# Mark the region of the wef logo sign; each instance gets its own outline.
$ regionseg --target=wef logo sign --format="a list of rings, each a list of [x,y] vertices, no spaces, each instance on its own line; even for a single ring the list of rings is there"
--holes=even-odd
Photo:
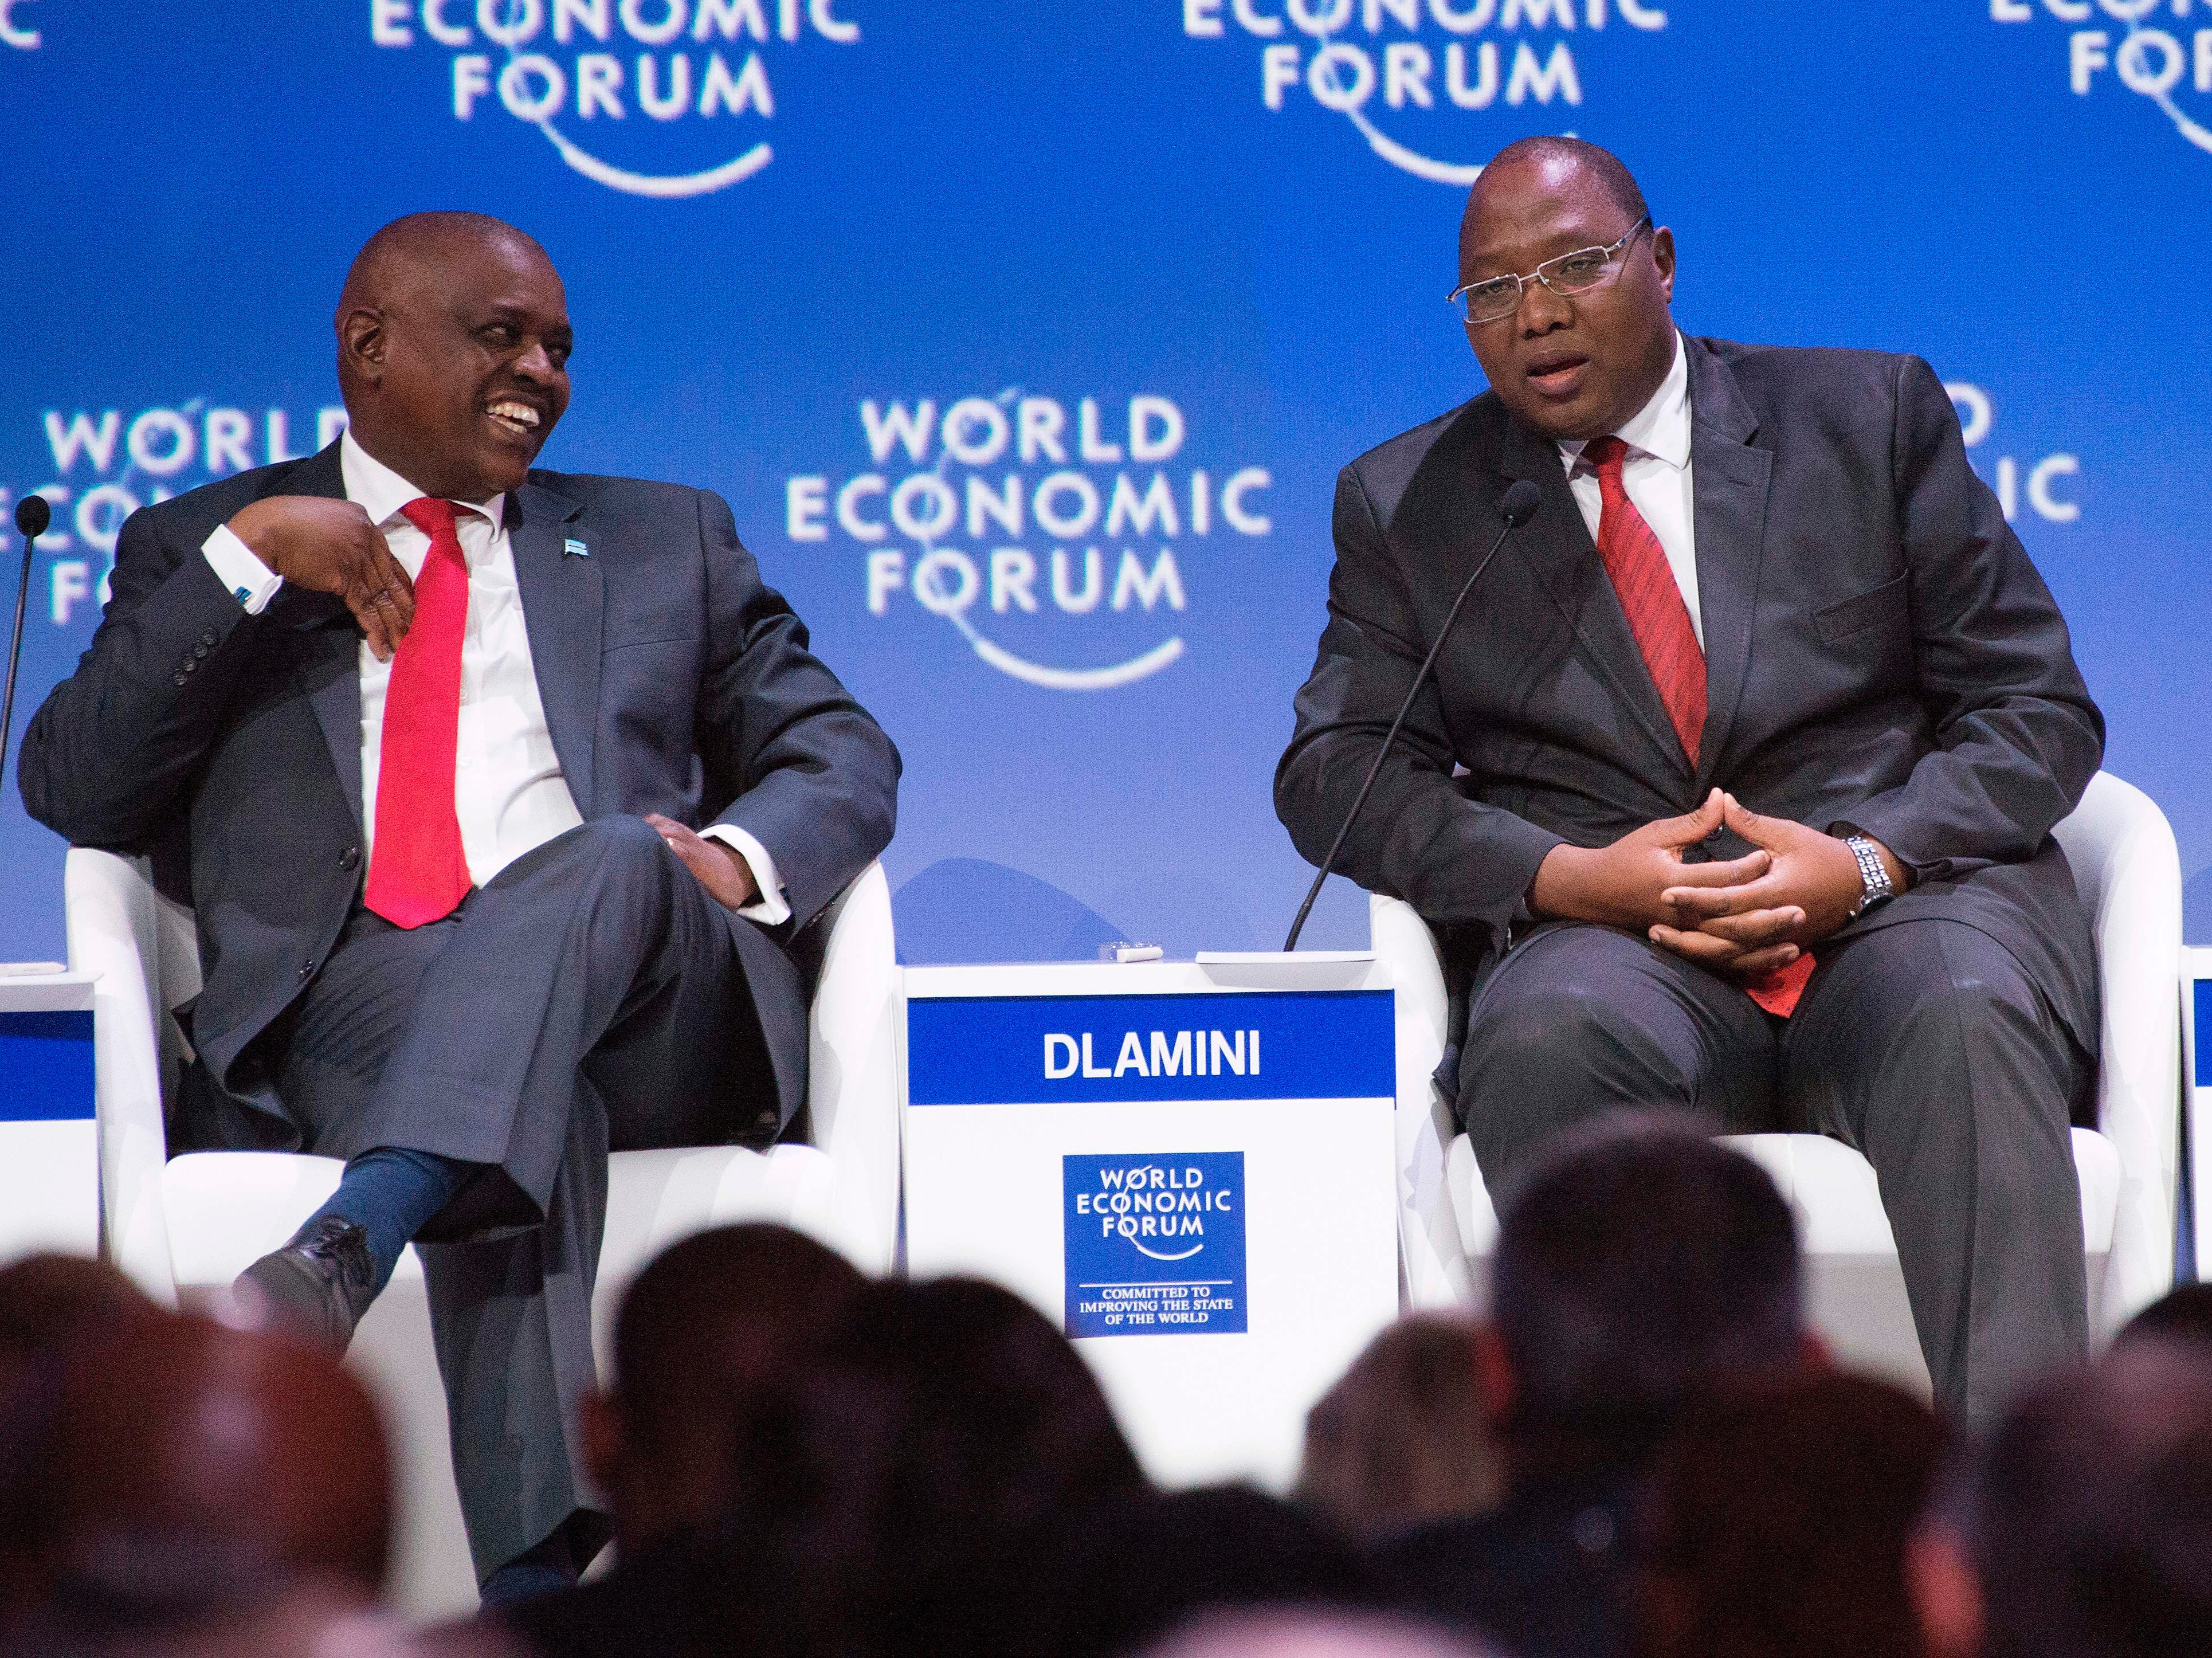
[[[371,0],[371,38],[378,48],[404,51],[423,44],[450,53],[450,100],[454,120],[466,123],[495,111],[538,129],[568,167],[608,188],[645,197],[684,198],[717,191],[757,173],[774,160],[773,147],[760,128],[779,108],[769,58],[811,37],[846,47],[860,42],[860,26],[836,13],[837,0]]]
[[[1471,137],[1466,117],[1484,112],[1583,106],[1583,76],[1577,50],[1595,45],[1610,26],[1631,38],[1665,28],[1668,13],[1644,0],[1182,0],[1183,33],[1194,40],[1242,39],[1258,44],[1259,89],[1264,107],[1277,112],[1303,101],[1344,117],[1376,156],[1415,177],[1459,187],[1471,186],[1482,165],[1450,156],[1499,148],[1498,141]]]
[[[889,623],[947,624],[981,662],[1000,673],[1045,689],[1097,693],[1131,684],[1166,669],[1186,653],[1179,623],[1210,586],[1217,606],[1229,602],[1221,548],[1270,537],[1271,471],[1200,442],[1182,401],[1159,393],[1069,398],[1010,386],[993,394],[861,399],[857,410],[866,458],[786,478],[786,537],[797,546],[820,543],[858,556],[867,615]]]
[[[2200,116],[2206,112],[2205,96],[2212,94],[2212,25],[2177,30],[2153,25],[2212,13],[2203,0],[1989,0],[1991,21],[2013,25],[2034,24],[2039,13],[2070,27],[2068,36],[2067,71],[2070,92],[2084,100],[2113,82],[2157,106],[2187,143],[2212,153],[2212,130]]]

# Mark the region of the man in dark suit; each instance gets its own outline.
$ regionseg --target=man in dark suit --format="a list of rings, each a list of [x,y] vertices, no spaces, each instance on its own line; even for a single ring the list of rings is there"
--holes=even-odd
[[[240,1279],[246,1297],[340,1347],[411,1237],[422,1242],[459,1481],[479,1575],[493,1599],[571,1579],[606,1540],[607,1518],[587,1507],[574,1416],[592,1377],[590,1315],[611,1148],[774,1139],[805,1095],[808,925],[890,837],[898,760],[887,738],[807,648],[805,628],[760,577],[719,496],[669,485],[531,470],[568,399],[569,323],[560,280],[534,240],[479,215],[423,214],[387,225],[356,259],[337,308],[338,370],[351,430],[318,456],[242,474],[135,514],[120,535],[110,603],[88,653],[34,718],[22,746],[21,786],[32,814],[78,844],[185,855],[205,978],[189,1024],[198,1058],[172,1145],[307,1150],[348,1159],[339,1191],[290,1242]]]
[[[2087,1297],[2069,1120],[2090,1101],[2098,1019],[2093,949],[2053,826],[2074,806],[2100,761],[2103,732],[2051,596],[1966,459],[1954,411],[1929,366],[1911,356],[1751,347],[1679,335],[1669,315],[1675,248],[1615,157],[1572,139],[1515,143],[1480,176],[1462,225],[1460,294],[1488,392],[1359,458],[1340,477],[1328,622],[1276,780],[1277,811],[1307,857],[1322,857],[1456,594],[1499,527],[1497,501],[1516,479],[1537,483],[1541,510],[1484,574],[1345,849],[1340,867],[1364,885],[1401,896],[1445,932],[1471,1005],[1458,1073],[1460,1108],[1493,1193],[1559,1127],[1611,1104],[1683,1104],[1728,1130],[1816,1129],[1860,1148],[1876,1169],[1938,1397],[1985,1419],[2019,1375],[2081,1350]]]

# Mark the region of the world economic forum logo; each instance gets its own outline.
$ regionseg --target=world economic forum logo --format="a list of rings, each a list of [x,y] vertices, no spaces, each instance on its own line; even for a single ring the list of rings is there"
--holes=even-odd
[[[1150,1334],[1234,1334],[1248,1329],[1244,1170],[1243,1152],[1063,1154],[1065,1331],[1072,1339]]]
[[[31,0],[0,0],[0,46],[20,51],[37,51],[42,43],[42,31],[21,22],[15,15],[19,9],[31,3]]]
[[[786,533],[793,544],[837,544],[859,555],[856,586],[870,616],[890,624],[917,620],[949,626],[980,659],[1000,673],[1047,689],[1091,693],[1127,685],[1163,671],[1186,653],[1180,624],[1204,578],[1190,556],[1220,539],[1266,538],[1273,527],[1263,507],[1273,479],[1266,466],[1206,461],[1180,403],[1159,393],[1068,398],[1009,387],[991,395],[862,399],[857,410],[863,459],[841,471],[817,471],[787,477]]]
[[[0,483],[0,552],[13,544],[5,530],[14,501],[35,492],[53,509],[52,526],[37,543],[43,568],[33,576],[52,626],[88,629],[105,601],[121,525],[138,508],[251,468],[298,459],[332,442],[347,423],[343,407],[287,408],[266,398],[203,396],[162,405],[117,401],[100,408],[47,406],[40,412],[31,452],[37,455],[25,487]],[[7,439],[30,434],[0,433],[0,455],[14,452]]]
[[[610,188],[642,197],[679,199],[714,192],[756,174],[773,161],[774,149],[757,125],[775,117],[779,104],[769,61],[811,37],[847,47],[860,40],[860,25],[836,11],[842,0],[370,0],[371,37],[377,47],[400,51],[424,45],[450,54],[449,90],[453,118],[465,124],[495,111],[538,129],[568,167]]]
[[[2084,100],[2114,82],[2157,106],[2184,139],[2206,152],[2212,150],[2212,105],[2185,106],[2184,100],[2212,95],[2212,25],[2180,31],[2154,26],[2163,11],[2178,20],[2191,15],[2191,0],[1989,0],[1991,21],[2009,26],[2035,23],[2040,15],[2071,27],[2067,36],[2067,72],[2071,92]]]
[[[1257,45],[1258,88],[1264,107],[1278,112],[1301,100],[1343,116],[1377,156],[1416,177],[1461,187],[1471,185],[1482,167],[1465,156],[1494,150],[1499,144],[1470,131],[1466,116],[1485,111],[1582,106],[1584,86],[1576,50],[1617,22],[1632,33],[1664,29],[1668,14],[1645,0],[1182,0],[1183,32],[1194,40],[1240,39]]]

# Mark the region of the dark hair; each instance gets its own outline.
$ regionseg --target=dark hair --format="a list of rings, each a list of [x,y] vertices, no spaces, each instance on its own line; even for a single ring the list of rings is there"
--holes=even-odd
[[[2116,1344],[2127,1344],[2146,1337],[2189,1339],[2212,1342],[2212,1283],[2194,1283],[2177,1285],[2161,1298],[2140,1310],[2116,1336]]]
[[[1248,1486],[1223,1486],[1150,1493],[1080,1516],[1034,1557],[1042,1610],[1033,1625],[1034,1649],[1063,1658],[1099,1658],[1131,1650],[1207,1611],[1260,1606],[1364,1606],[1380,1603],[1369,1569],[1347,1540],[1295,1507]]]
[[[2109,1355],[2102,1364],[2045,1379],[2017,1401],[1984,1448],[1970,1479],[1966,1527],[1987,1615],[1984,1658],[2153,1658],[2154,1655],[2212,1652],[2212,1370],[2197,1342],[2142,1338]]]
[[[638,1274],[622,1300],[614,1333],[615,1400],[626,1433],[640,1447],[661,1448],[701,1419],[732,1422],[757,1388],[786,1367],[794,1346],[826,1337],[842,1318],[847,1300],[865,1282],[858,1270],[821,1243],[780,1224],[747,1224],[717,1228],[682,1240],[655,1258]]]
[[[1680,1407],[1726,1379],[1784,1368],[1796,1361],[1802,1338],[1800,1272],[1794,1218],[1772,1181],[1755,1163],[1715,1143],[1699,1127],[1658,1114],[1617,1114],[1567,1139],[1536,1166],[1504,1208],[1492,1272],[1493,1317],[1516,1384],[1510,1431],[1519,1436],[1559,1430],[1609,1436],[1631,1454],[1649,1445]]]
[[[12,1370],[71,1339],[113,1329],[129,1319],[155,1312],[154,1305],[121,1271],[101,1260],[41,1252],[23,1257],[0,1268],[0,1388]]]
[[[1426,1314],[1401,1319],[1378,1335],[1308,1414],[1297,1497],[1354,1537],[1377,1538],[1424,1521],[1480,1512],[1495,1500],[1498,1473],[1477,1385],[1474,1328],[1462,1319]]]
[[[1143,1475],[1089,1368],[1053,1324],[1011,1292],[976,1279],[951,1278],[918,1284],[868,1283],[851,1299],[837,1333],[802,1375],[766,1394],[750,1418],[746,1489],[723,1534],[743,1559],[733,1615],[753,1649],[872,1658],[948,1650],[975,1655],[1031,1651],[1035,1619],[1045,1613],[1032,1561],[1041,1537],[1092,1506],[1124,1500],[1144,1489]]]
[[[1638,1650],[1651,1658],[1917,1658],[1921,1640],[1903,1569],[1905,1544],[1942,1466],[1947,1435],[1929,1407],[1891,1385],[1868,1378],[1830,1373],[1797,1376],[1708,1401],[1688,1411],[1656,1453],[1639,1526]]]

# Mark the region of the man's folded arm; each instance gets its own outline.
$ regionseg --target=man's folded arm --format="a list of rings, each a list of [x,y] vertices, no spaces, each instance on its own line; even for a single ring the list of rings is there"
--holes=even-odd
[[[199,547],[171,547],[143,512],[126,521],[120,535],[104,617],[73,674],[54,689],[27,726],[19,756],[20,784],[28,813],[75,844],[137,851],[173,829],[181,799],[218,728],[240,660],[259,626]]]
[[[702,833],[744,854],[747,836],[767,855],[768,869],[747,858],[763,896],[756,918],[773,926],[780,901],[788,908],[778,918],[803,927],[887,846],[894,829],[900,760],[888,737],[808,647],[806,629],[779,594],[762,582],[756,562],[738,541],[730,508],[718,495],[702,491],[697,497],[708,592],[708,663],[699,702],[697,744],[706,768],[708,802],[727,802]]]
[[[1922,758],[1905,783],[1864,803],[1850,815],[1852,826],[1881,842],[1923,877],[1941,878],[2033,856],[2053,826],[2076,805],[2101,760],[2105,725],[2072,657],[2068,631],[2051,593],[2004,519],[1996,497],[1969,468],[1955,412],[1933,369],[1917,356],[1900,361],[1892,461],[1900,537],[1907,564],[1921,694],[1938,714],[1937,748]]]
[[[1299,852],[1316,866],[1327,854],[1428,649],[1368,498],[1353,468],[1340,474],[1334,518],[1338,557],[1330,584],[1329,614],[1313,671],[1296,698],[1297,727],[1274,777],[1275,809]],[[1337,869],[1362,887],[1401,897],[1433,921],[1482,921],[1499,935],[1517,917],[1538,867],[1561,838],[1508,811],[1467,799],[1452,778],[1452,750],[1433,677],[1418,696],[1337,862]]]

